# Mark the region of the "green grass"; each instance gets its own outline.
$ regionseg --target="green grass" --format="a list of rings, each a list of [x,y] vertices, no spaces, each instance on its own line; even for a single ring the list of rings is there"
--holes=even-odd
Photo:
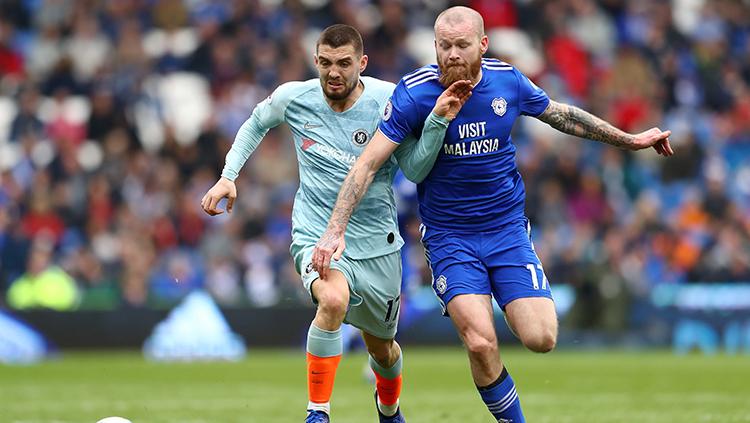
[[[286,350],[253,350],[242,363],[163,364],[146,362],[138,353],[67,353],[60,359],[29,367],[0,367],[0,423],[30,423],[49,422],[93,423],[101,417],[115,415],[127,417],[136,423],[177,422],[299,422],[303,420],[306,395],[303,352]],[[548,355],[538,355],[512,348],[502,354],[516,382],[528,423],[591,423],[750,422],[750,357],[675,356],[667,352],[578,352],[561,350]],[[441,348],[406,348],[404,385],[402,408],[410,423],[445,422],[493,422],[470,381],[467,363],[462,350]],[[346,356],[340,368],[332,402],[334,422],[376,422],[371,389],[364,381],[363,371],[365,356],[359,353]]]

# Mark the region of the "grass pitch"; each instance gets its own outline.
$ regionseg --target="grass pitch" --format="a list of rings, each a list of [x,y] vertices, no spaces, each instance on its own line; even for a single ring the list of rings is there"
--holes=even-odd
[[[0,423],[93,423],[105,416],[124,416],[136,423],[178,422],[182,423],[303,422],[306,394],[303,351],[281,350],[252,350],[245,361],[237,363],[164,364],[147,362],[137,353],[68,353],[56,360],[28,367],[0,367]],[[750,357],[706,356],[675,356],[668,352],[583,352],[559,350],[549,355],[537,355],[518,349],[504,349],[503,356],[516,382],[528,423],[591,423],[750,422]],[[493,421],[473,387],[463,351],[456,348],[406,348],[402,410],[410,423],[455,422],[468,423]],[[365,354],[352,352],[342,360],[332,401],[334,423],[376,422],[371,386],[364,381]]]

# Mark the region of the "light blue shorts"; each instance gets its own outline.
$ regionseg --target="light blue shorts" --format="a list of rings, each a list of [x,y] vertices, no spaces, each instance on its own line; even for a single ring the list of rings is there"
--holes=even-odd
[[[358,260],[349,258],[345,254],[339,261],[331,260],[330,267],[343,273],[349,285],[350,297],[349,305],[344,321],[358,328],[371,335],[384,339],[393,339],[397,331],[400,304],[400,293],[402,274],[400,251],[395,252],[377,257]],[[319,274],[312,268],[311,257],[315,245],[297,246],[293,245],[291,251],[297,272],[301,275],[303,283],[311,296],[313,303],[318,304],[312,294],[312,286],[319,278]]]

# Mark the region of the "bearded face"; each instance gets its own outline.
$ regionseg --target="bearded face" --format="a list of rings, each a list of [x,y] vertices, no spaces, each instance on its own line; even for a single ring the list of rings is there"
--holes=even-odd
[[[481,54],[477,54],[472,57],[455,59],[449,58],[442,58],[438,53],[438,64],[440,72],[439,81],[446,88],[455,82],[461,80],[474,80],[478,77],[481,65]]]
[[[435,45],[437,60],[440,72],[439,81],[445,88],[459,80],[469,80],[477,82],[481,69],[481,60],[483,53],[487,50],[488,39],[470,20],[456,23],[442,22],[437,24],[435,30]]]
[[[359,79],[355,78],[349,80],[339,74],[338,76],[326,76],[325,79],[321,76],[321,82],[324,95],[331,100],[338,101],[348,98],[349,96],[356,87]]]
[[[320,83],[324,94],[329,100],[338,101],[346,100],[358,85],[359,81],[362,57],[358,55],[351,45],[346,45],[336,48],[325,45],[320,45],[318,53],[316,57],[316,66],[319,72]]]

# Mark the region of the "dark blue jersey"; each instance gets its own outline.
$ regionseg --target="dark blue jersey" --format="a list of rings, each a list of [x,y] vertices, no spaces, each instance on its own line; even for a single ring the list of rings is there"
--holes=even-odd
[[[431,172],[418,187],[420,214],[425,225],[429,227],[472,232],[492,230],[523,215],[525,191],[515,160],[515,147],[510,136],[512,126],[520,115],[539,116],[550,103],[547,94],[511,65],[495,59],[482,59],[482,78],[473,90],[473,94],[447,129],[443,147]],[[444,89],[438,81],[438,66],[429,64],[405,76],[398,84],[385,111],[379,129],[388,138],[397,144],[410,135],[420,136],[424,123]]]

